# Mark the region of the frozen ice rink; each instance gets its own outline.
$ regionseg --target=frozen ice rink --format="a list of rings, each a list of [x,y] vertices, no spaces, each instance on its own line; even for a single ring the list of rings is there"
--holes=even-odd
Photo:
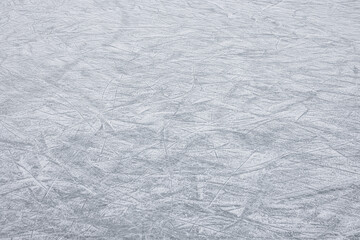
[[[0,0],[0,239],[62,239],[142,239],[199,239],[238,240],[337,239],[356,240],[360,238],[360,0],[156,0]]]

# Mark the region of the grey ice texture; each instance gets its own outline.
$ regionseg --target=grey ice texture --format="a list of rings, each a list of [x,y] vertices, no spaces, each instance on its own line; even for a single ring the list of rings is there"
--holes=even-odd
[[[360,11],[360,0],[237,0],[0,0],[0,239],[180,239],[277,239],[360,239]]]

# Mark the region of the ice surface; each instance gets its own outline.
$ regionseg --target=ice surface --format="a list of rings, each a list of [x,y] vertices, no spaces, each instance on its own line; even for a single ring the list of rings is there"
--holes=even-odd
[[[216,0],[72,0],[1,0],[0,5],[0,239],[284,239],[360,239],[360,54],[360,0],[279,0],[240,1]]]

